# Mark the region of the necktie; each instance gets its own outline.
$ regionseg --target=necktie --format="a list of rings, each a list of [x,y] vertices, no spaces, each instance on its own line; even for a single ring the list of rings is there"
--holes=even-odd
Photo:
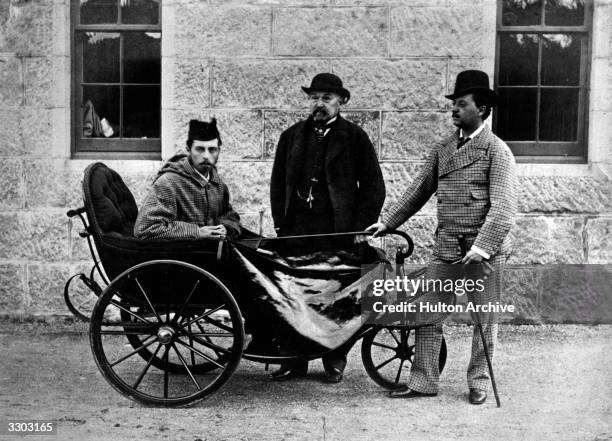
[[[314,128],[315,136],[318,141],[320,141],[324,138],[327,127],[324,125],[315,125]]]
[[[457,144],[457,149],[459,149],[471,139],[468,137],[460,137]]]

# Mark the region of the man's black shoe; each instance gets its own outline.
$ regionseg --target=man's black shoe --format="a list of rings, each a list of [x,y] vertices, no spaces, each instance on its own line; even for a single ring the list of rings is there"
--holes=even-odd
[[[470,389],[469,394],[469,401],[471,404],[478,405],[483,404],[486,400],[487,396],[487,392],[477,389]]]
[[[297,367],[282,365],[279,369],[275,371],[270,374],[270,379],[274,381],[281,381],[288,380],[294,378],[302,377],[306,376],[308,367],[299,366]]]
[[[340,369],[336,368],[333,368],[327,371],[326,372],[325,383],[340,383],[343,377],[343,373]]]
[[[437,396],[437,393],[424,393],[412,390],[407,387],[395,390],[389,392],[389,398],[411,398],[428,397],[432,397]]]

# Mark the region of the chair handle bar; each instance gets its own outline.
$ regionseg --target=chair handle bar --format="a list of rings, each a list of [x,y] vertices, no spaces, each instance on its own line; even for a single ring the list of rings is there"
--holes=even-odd
[[[67,213],[66,213],[69,218],[79,215],[85,212],[85,208],[84,206],[76,209],[72,209],[67,211]]]

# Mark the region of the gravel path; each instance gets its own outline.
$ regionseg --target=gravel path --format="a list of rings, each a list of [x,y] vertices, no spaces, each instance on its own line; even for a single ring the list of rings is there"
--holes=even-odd
[[[323,384],[321,362],[312,363],[311,376],[289,383],[270,383],[262,365],[243,361],[230,381],[216,394],[192,408],[176,409],[147,408],[125,399],[107,384],[98,371],[91,354],[87,334],[68,329],[52,329],[47,326],[6,324],[0,326],[0,345],[3,349],[0,366],[0,419],[55,419],[59,421],[58,437],[41,436],[35,439],[84,440],[259,440],[263,439],[346,440],[464,440],[612,440],[612,326],[502,326],[495,362],[502,407],[497,409],[492,394],[483,407],[467,404],[465,372],[469,358],[471,327],[450,327],[445,330],[449,350],[447,367],[441,378],[441,392],[437,397],[414,400],[392,400],[369,379],[362,366],[358,346],[351,351],[345,380],[337,385]]]

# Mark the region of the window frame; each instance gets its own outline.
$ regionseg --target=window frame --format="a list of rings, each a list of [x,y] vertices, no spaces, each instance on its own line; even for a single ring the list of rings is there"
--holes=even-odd
[[[83,45],[78,37],[78,33],[89,32],[113,32],[117,33],[134,32],[154,32],[162,35],[162,13],[161,0],[158,2],[159,16],[158,24],[119,24],[121,20],[121,9],[120,0],[117,0],[118,10],[117,24],[80,24],[80,0],[70,0],[70,20],[71,80],[71,120],[72,124],[71,137],[71,158],[79,159],[161,159],[161,151],[162,128],[161,121],[161,78],[159,83],[160,91],[160,137],[147,139],[127,138],[83,138],[83,111],[81,81],[83,77],[82,55]],[[123,67],[123,44],[120,42],[120,62]],[[120,78],[119,86],[123,84],[124,79]],[[123,103],[120,98],[120,115]]]
[[[518,162],[545,163],[586,163],[588,158],[589,95],[590,87],[591,54],[593,41],[593,2],[589,0],[584,0],[584,21],[582,26],[548,26],[544,24],[517,26],[505,26],[502,21],[503,17],[502,13],[504,0],[497,0],[495,63],[494,80],[495,89],[529,88],[548,89],[576,88],[576,86],[546,86],[541,84],[542,55],[542,46],[541,39],[538,45],[538,77],[536,86],[499,86],[501,36],[505,34],[573,34],[582,36],[580,65],[578,103],[578,120],[576,141],[505,141],[512,151]],[[541,93],[537,93],[537,100],[538,111],[536,115],[536,137],[540,136],[540,101]],[[495,107],[492,113],[494,131],[498,130],[498,111]],[[545,20],[545,9],[547,0],[541,0],[541,17]],[[539,154],[534,156],[531,152],[537,148]]]

